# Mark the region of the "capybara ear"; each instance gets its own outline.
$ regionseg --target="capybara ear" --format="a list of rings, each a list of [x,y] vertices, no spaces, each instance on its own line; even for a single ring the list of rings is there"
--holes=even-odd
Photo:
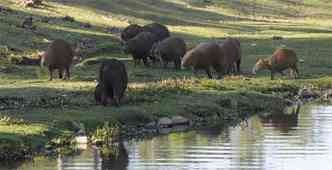
[[[256,61],[257,62],[261,60],[261,58],[257,58]]]

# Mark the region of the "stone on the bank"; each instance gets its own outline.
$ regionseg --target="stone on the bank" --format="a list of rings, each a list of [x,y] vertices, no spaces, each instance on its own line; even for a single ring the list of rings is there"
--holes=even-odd
[[[171,119],[173,125],[186,125],[190,123],[190,121],[188,119],[181,116],[173,116]]]
[[[166,117],[162,117],[164,118],[160,118],[158,121],[158,126],[161,128],[167,128],[172,126],[172,120]]]

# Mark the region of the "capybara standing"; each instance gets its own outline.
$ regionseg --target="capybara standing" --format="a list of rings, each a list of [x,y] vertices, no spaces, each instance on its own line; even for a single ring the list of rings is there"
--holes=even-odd
[[[225,67],[225,72],[229,74],[230,73],[234,72],[235,73],[240,73],[241,57],[241,51],[240,42],[238,39],[232,38],[227,38],[221,46],[222,49],[224,53],[224,59],[225,59],[224,63],[226,68]]]
[[[277,49],[273,54],[271,58],[263,59],[258,59],[252,71],[253,74],[256,74],[256,72],[263,69],[267,69],[271,71],[271,80],[275,79],[274,78],[274,73],[278,72],[279,73],[283,74],[283,70],[290,69],[295,78],[298,76],[299,72],[297,66],[298,59],[296,54],[293,50],[289,49],[281,48],[283,49]]]
[[[70,79],[70,67],[73,61],[74,52],[70,44],[64,40],[58,39],[59,40],[54,40],[49,46],[46,52],[42,53],[40,57],[41,57],[41,65],[47,65],[49,72],[49,80],[53,80],[53,71],[58,68],[59,74],[59,78],[68,79]],[[65,70],[65,75],[63,78],[63,74]]]
[[[138,34],[138,35],[131,39],[126,42],[124,46],[124,50],[127,54],[128,53],[132,54],[135,64],[135,67],[140,60],[142,59],[145,65],[148,66],[148,61],[147,59],[150,55],[150,51],[153,45],[156,41],[156,39],[155,35],[149,32],[142,32]]]
[[[208,42],[206,43],[201,43],[186,53],[182,60],[181,66],[184,67],[193,67],[194,73],[196,74],[198,70],[203,69],[201,70],[205,70],[209,78],[212,78],[212,73],[211,75],[210,67],[213,67],[218,74],[218,78],[222,78],[223,75],[225,70],[224,60],[224,56],[223,52],[218,43],[214,42]]]
[[[148,32],[149,32],[153,33],[156,37],[156,42],[161,41],[169,37],[170,37],[170,33],[167,27],[158,23],[150,23],[152,24],[148,24],[144,26],[143,27],[143,31]]]
[[[128,26],[121,32],[121,40],[125,42],[133,38],[141,32],[143,31],[143,30],[142,26],[140,26],[136,24],[132,24]]]
[[[99,73],[99,82],[96,87],[95,96],[96,102],[101,104],[106,105],[114,100],[116,105],[119,106],[121,98],[124,96],[124,93],[127,87],[128,79],[128,77],[125,65],[122,62],[115,59],[111,59],[102,63]]]
[[[181,60],[184,55],[186,51],[186,46],[185,42],[182,38],[176,37],[169,37],[162,41],[154,44],[151,50],[151,55],[157,58],[161,61],[162,61],[164,68],[166,68],[168,64],[168,62],[174,62],[175,69],[180,69],[181,64]]]

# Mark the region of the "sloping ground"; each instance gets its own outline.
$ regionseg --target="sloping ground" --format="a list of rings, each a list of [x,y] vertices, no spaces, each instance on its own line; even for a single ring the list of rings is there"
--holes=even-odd
[[[47,82],[47,72],[36,66],[19,66],[10,64],[6,59],[0,59],[0,118],[5,117],[0,123],[0,138],[23,142],[31,138],[34,145],[44,144],[47,140],[69,128],[58,122],[83,122],[92,130],[106,121],[120,123],[137,124],[146,123],[164,116],[182,115],[191,118],[195,117],[197,113],[225,115],[232,113],[249,112],[253,114],[259,111],[274,110],[272,102],[292,94],[305,85],[312,85],[318,88],[331,88],[332,62],[331,58],[332,26],[331,18],[332,1],[305,0],[303,4],[295,4],[290,0],[258,0],[254,1],[238,0],[231,1],[223,0],[206,3],[201,0],[100,0],[72,0],[48,1],[38,8],[23,8],[16,5],[13,0],[0,0],[0,56],[12,57],[29,56],[35,57],[37,52],[45,49],[50,41],[61,37],[74,44],[83,39],[92,39],[96,46],[94,52],[86,53],[85,57],[97,62],[103,57],[114,57],[123,59],[127,66],[130,82],[127,95],[122,106],[120,108],[96,106],[93,97],[93,92],[99,64],[88,64],[87,59],[73,68],[73,80],[66,82],[59,80]],[[110,32],[109,29],[118,30],[132,23],[144,24],[152,22],[159,22],[167,25],[174,35],[183,37],[190,46],[213,39],[222,42],[225,37],[232,36],[240,38],[243,56],[242,68],[246,72],[250,71],[257,58],[269,56],[277,47],[284,46],[295,49],[299,56],[305,62],[300,64],[301,80],[287,80],[283,78],[271,82],[266,72],[255,78],[243,76],[226,77],[224,81],[202,79],[192,79],[192,73],[187,70],[175,71],[171,69],[162,69],[158,66],[147,68],[143,66],[134,67],[129,56],[121,53],[118,32]],[[21,24],[27,16],[33,16],[35,30],[21,28]],[[222,103],[230,100],[241,104],[237,107]],[[283,40],[273,41],[271,36],[283,36]],[[75,21],[64,20],[64,16],[71,16]]]

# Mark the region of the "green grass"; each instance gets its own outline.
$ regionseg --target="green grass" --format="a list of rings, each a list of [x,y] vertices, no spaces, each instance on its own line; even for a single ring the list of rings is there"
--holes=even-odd
[[[120,0],[113,1],[105,0],[92,1],[82,0],[73,2],[67,1],[46,1],[43,6],[36,8],[23,8],[15,4],[13,0],[1,0],[1,5],[12,10],[8,12],[0,12],[0,56],[16,57],[25,56],[36,57],[37,52],[45,50],[49,42],[57,38],[63,38],[74,44],[85,37],[95,40],[97,51],[83,53],[86,60],[72,67],[72,80],[68,81],[55,80],[51,82],[47,80],[47,71],[36,66],[18,66],[10,64],[3,58],[0,62],[0,117],[6,116],[16,120],[21,119],[29,123],[21,125],[0,124],[0,138],[20,139],[24,136],[33,136],[36,141],[43,141],[45,133],[58,122],[76,121],[85,123],[87,127],[92,129],[103,124],[104,120],[130,124],[135,124],[152,121],[162,116],[183,115],[189,117],[195,116],[198,112],[209,113],[217,111],[223,113],[238,111],[247,111],[254,112],[263,109],[273,109],[271,102],[277,100],[275,96],[285,96],[296,91],[303,86],[311,84],[318,88],[330,88],[332,84],[332,63],[331,56],[332,28],[332,2],[324,2],[316,0],[304,0],[304,4],[293,4],[288,1],[276,0],[237,1],[217,0],[208,3],[198,0]],[[205,79],[206,75],[202,74],[196,79],[189,70],[176,71],[172,69],[161,69],[158,65],[147,68],[141,65],[134,67],[130,56],[120,53],[119,34],[110,34],[105,30],[110,27],[123,28],[130,23],[144,24],[152,22],[159,22],[168,26],[173,35],[184,37],[189,47],[201,42],[214,40],[222,42],[228,36],[240,38],[242,51],[242,70],[249,73],[257,58],[270,56],[276,48],[284,46],[294,49],[304,62],[299,65],[301,75],[299,80],[288,80],[284,77],[278,77],[278,80],[270,81],[268,71],[262,72],[256,77],[241,76],[227,77],[222,81]],[[126,64],[129,76],[129,87],[122,106],[120,108],[96,106],[93,95],[99,64],[93,64],[104,58],[117,58],[123,60]],[[34,16],[35,31],[19,28],[25,16]],[[223,101],[236,101],[241,104],[239,108],[223,105]],[[76,22],[67,22],[60,19],[67,15],[73,17]],[[283,40],[273,41],[271,36],[283,36]],[[66,126],[56,126],[60,130],[71,129]],[[85,23],[92,24],[91,28],[82,28]],[[46,17],[51,23],[42,22]],[[250,108],[259,108],[251,111]]]

